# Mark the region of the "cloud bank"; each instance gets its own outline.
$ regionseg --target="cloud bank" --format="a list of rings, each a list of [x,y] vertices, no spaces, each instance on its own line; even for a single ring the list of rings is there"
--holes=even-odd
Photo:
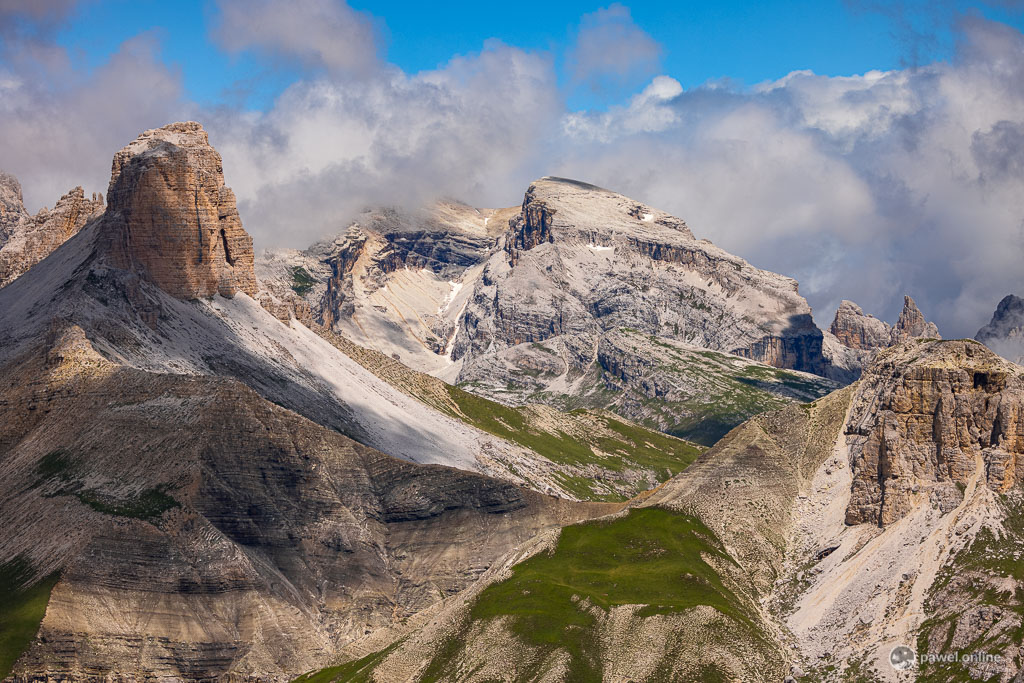
[[[379,57],[371,19],[334,0],[307,0],[287,4],[289,17],[279,16],[281,6],[260,2],[247,14],[232,0],[221,0],[222,17],[213,34],[228,49],[264,52],[311,67],[265,111],[203,110],[184,100],[178,76],[161,63],[151,36],[130,40],[109,62],[84,79],[39,35],[15,37],[4,44],[31,43],[49,58],[17,61],[8,52],[0,69],[0,128],[4,168],[21,177],[32,210],[75,184],[104,190],[111,154],[142,130],[182,118],[199,118],[224,158],[227,179],[237,192],[244,222],[261,246],[301,246],[343,228],[349,216],[369,205],[421,203],[442,195],[484,206],[516,204],[530,180],[547,173],[574,177],[622,192],[686,218],[694,232],[764,268],[794,276],[826,327],[840,299],[853,299],[873,314],[893,321],[907,292],[947,336],[970,336],[988,317],[1002,295],[1024,290],[1024,37],[1017,30],[973,16],[959,18],[955,56],[950,62],[842,77],[796,72],[749,89],[712,83],[686,92],[669,74],[654,76],[636,95],[603,111],[567,112],[554,55],[494,42],[429,72],[407,74]],[[577,83],[596,83],[650,70],[660,50],[619,5],[583,17],[567,66]]]

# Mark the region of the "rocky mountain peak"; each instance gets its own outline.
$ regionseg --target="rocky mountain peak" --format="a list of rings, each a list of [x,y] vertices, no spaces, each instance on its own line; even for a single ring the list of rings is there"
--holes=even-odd
[[[23,204],[22,189],[20,184],[16,177],[10,174],[0,171],[0,248],[5,243],[14,225],[28,216]]]
[[[82,187],[73,188],[59,199],[52,210],[44,207],[34,216],[28,215],[22,203],[21,187],[16,178],[8,174],[0,173],[0,287],[5,286],[42,260],[82,228],[88,222],[103,212],[103,195],[92,194],[91,199],[86,197]]]
[[[498,242],[503,249],[488,261],[476,285],[452,347],[452,360],[465,359],[466,368],[477,358],[516,346],[560,337],[573,349],[574,363],[583,368],[593,363],[596,338],[616,328],[627,327],[715,350],[725,351],[780,367],[823,374],[822,335],[811,319],[811,311],[793,279],[758,269],[704,240],[697,240],[683,220],[619,194],[579,181],[548,177],[534,182],[527,190],[520,212],[510,219],[508,232]]]
[[[905,296],[903,309],[895,326],[891,326],[886,322],[864,313],[858,305],[850,301],[842,301],[826,336],[824,347],[826,356],[834,369],[838,369],[835,377],[844,381],[851,381],[859,376],[862,370],[871,360],[874,353],[913,338],[941,339],[936,325],[926,320],[910,296]]]
[[[1024,363],[1024,299],[1012,294],[1001,299],[989,323],[978,330],[975,338],[1003,357],[1013,362],[1020,364]]]
[[[926,321],[924,316],[910,296],[904,295],[904,306],[898,319],[892,330],[892,343],[894,344],[910,338],[920,338],[941,339],[936,324]]]
[[[109,206],[102,231],[113,266],[142,273],[171,295],[184,299],[206,298],[218,293],[229,297],[240,291],[254,296],[256,292],[252,240],[242,227],[233,192],[225,186],[221,157],[209,143],[205,130],[197,122],[183,122],[144,132],[114,156],[108,195]]]
[[[846,428],[854,481],[845,519],[848,524],[873,523],[885,527],[925,504],[946,513],[958,506],[968,492],[982,485],[1002,494],[1024,476],[1015,466],[1024,453],[1024,382],[1020,368],[1001,359],[981,344],[971,340],[939,341],[910,340],[880,352],[864,373],[853,400]]]
[[[829,331],[838,338],[843,345],[853,349],[874,349],[888,347],[890,340],[890,328],[885,322],[870,315],[865,315],[863,311],[855,302],[843,300],[838,309]]]
[[[609,243],[613,237],[622,234],[632,235],[643,242],[655,242],[660,233],[671,231],[693,240],[693,235],[682,220],[617,193],[587,183],[559,177],[544,177],[532,183],[525,193],[521,214],[510,222],[510,238],[505,244],[511,263],[517,261],[517,251],[530,249],[544,242],[553,242],[557,238],[563,240],[584,239],[597,246]]]

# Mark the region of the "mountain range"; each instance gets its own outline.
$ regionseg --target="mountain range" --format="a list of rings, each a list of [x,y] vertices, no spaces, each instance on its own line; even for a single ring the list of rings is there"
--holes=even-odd
[[[106,200],[75,189],[33,217],[24,208],[16,179],[0,174],[0,675],[10,680],[370,681],[1021,680],[1024,631],[1024,505],[1017,459],[1024,450],[1024,370],[1007,351],[1021,331],[1021,300],[1007,296],[976,340],[943,341],[909,296],[894,326],[844,300],[828,331],[818,329],[794,279],[759,269],[693,235],[684,221],[619,194],[574,180],[547,177],[530,184],[520,208],[478,209],[448,199],[418,210],[373,208],[306,250],[255,250],[225,179],[224,163],[197,122],[146,131],[115,155]],[[890,652],[899,645],[924,653],[985,652],[985,661],[922,660],[912,672],[891,667]]]

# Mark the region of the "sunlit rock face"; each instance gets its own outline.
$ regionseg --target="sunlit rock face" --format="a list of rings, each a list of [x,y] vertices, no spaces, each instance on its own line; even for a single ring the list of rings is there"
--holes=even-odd
[[[145,132],[115,155],[108,195],[109,205],[102,230],[112,266],[141,272],[169,294],[182,299],[206,298],[218,293],[229,298],[237,293],[257,294],[252,239],[242,227],[232,190],[225,186],[221,157],[210,145],[206,133],[198,122],[172,124]]]
[[[853,402],[846,431],[850,438],[850,459],[854,476],[851,497],[845,513],[847,524],[872,523],[884,526],[897,521],[919,505],[931,505],[946,513],[963,501],[965,490],[984,485],[1002,494],[1016,485],[1021,476],[1016,465],[1024,450],[1024,386],[1019,367],[1005,361],[975,341],[963,340],[945,342],[912,340],[882,352],[865,371]]]
[[[758,269],[704,240],[697,240],[683,220],[616,193],[565,178],[542,178],[528,188],[519,214],[515,216],[478,282],[455,341],[453,357],[467,360],[526,342],[539,342],[562,334],[575,337],[581,350],[596,348],[598,336],[610,330],[625,327],[739,355],[779,367],[822,373],[826,365],[821,352],[822,334],[813,323],[811,311],[791,278]]]

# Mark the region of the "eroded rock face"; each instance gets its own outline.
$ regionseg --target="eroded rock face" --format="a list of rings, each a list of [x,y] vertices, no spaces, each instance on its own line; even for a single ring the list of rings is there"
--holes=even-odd
[[[824,354],[830,365],[828,377],[847,383],[857,379],[878,350],[890,347],[903,341],[916,338],[941,339],[936,325],[926,320],[911,297],[905,295],[903,308],[895,327],[870,315],[865,315],[858,305],[850,301],[842,301],[829,330],[825,335]]]
[[[844,345],[853,349],[875,349],[888,347],[890,343],[891,330],[888,324],[870,315],[865,315],[862,309],[853,301],[843,300],[840,305],[829,330]]]
[[[22,190],[19,181],[13,175],[0,171],[0,248],[4,245],[14,227],[22,220],[29,217],[23,204]]]
[[[946,513],[956,507],[969,487],[981,484],[1001,493],[1010,490],[1024,477],[1016,465],[1024,450],[1024,386],[1019,367],[1004,361],[977,342],[959,341],[910,341],[880,353],[864,373],[853,403],[846,428],[854,477],[850,501],[846,511],[846,524],[872,523],[884,526],[899,520],[918,505],[929,504]]]
[[[545,178],[530,185],[519,214],[511,220],[500,251],[490,258],[466,311],[455,341],[453,358],[473,358],[525,342],[540,342],[558,335],[574,335],[591,340],[580,345],[594,347],[598,336],[609,330],[624,326],[789,368],[822,373],[821,333],[812,322],[809,308],[792,279],[757,269],[703,240],[696,240],[684,221],[613,192],[567,179]]]
[[[29,215],[23,206],[20,184],[12,175],[0,173],[0,287],[4,286],[41,261],[103,211],[103,196],[94,194],[88,199],[81,186],[74,188],[60,198],[52,210],[44,207],[34,216]]]
[[[0,394],[0,566],[18,556],[31,566],[36,578],[61,571],[37,639],[16,665],[18,680],[164,679],[177,680],[289,681],[304,671],[333,663],[340,647],[392,626],[469,586],[497,559],[538,532],[608,512],[608,505],[569,503],[504,482],[449,467],[417,465],[386,456],[271,403],[235,380],[145,372],[114,364],[97,353],[82,328],[61,326],[55,321],[46,343],[1,367],[5,381]]]
[[[895,344],[913,338],[920,338],[941,339],[936,325],[926,320],[914,301],[910,296],[904,296],[904,306],[897,322],[894,326],[891,333],[891,343]]]
[[[102,228],[112,266],[142,273],[171,295],[184,299],[205,298],[218,293],[229,297],[238,292],[256,295],[252,240],[242,227],[232,190],[225,186],[221,158],[209,144],[206,132],[199,123],[185,122],[147,131],[115,155],[108,195],[109,205]]]

